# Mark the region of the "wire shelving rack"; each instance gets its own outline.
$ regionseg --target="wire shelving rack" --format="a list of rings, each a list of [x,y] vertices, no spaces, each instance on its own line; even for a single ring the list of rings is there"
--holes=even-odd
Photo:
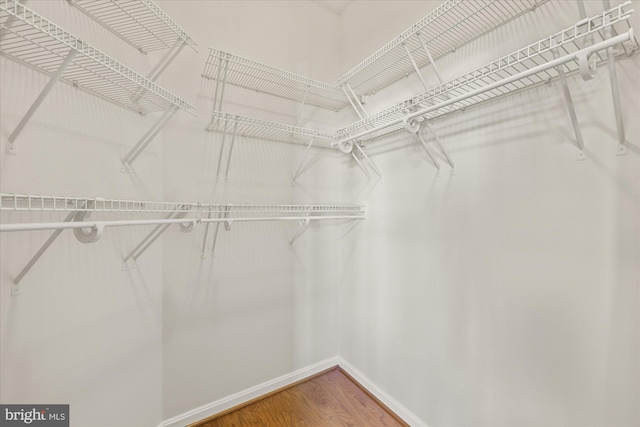
[[[168,16],[158,5],[151,0],[106,0],[101,1],[89,0],[66,0],[71,4],[102,25],[135,48],[144,53],[171,48],[177,43],[183,43],[195,49],[197,45],[193,39]]]
[[[412,58],[407,54],[406,47],[410,51],[417,65],[421,68],[430,62],[428,55],[435,60],[512,20],[536,8],[549,0],[521,0],[513,2],[498,0],[448,0],[347,72],[338,80],[337,85],[349,84],[354,91],[363,95],[371,94],[413,72]],[[428,47],[429,54],[424,48]]]
[[[306,104],[337,111],[349,104],[341,90],[333,85],[270,66],[219,50],[210,48],[210,53],[205,63],[205,67],[202,76],[208,79],[233,85],[239,87]]]

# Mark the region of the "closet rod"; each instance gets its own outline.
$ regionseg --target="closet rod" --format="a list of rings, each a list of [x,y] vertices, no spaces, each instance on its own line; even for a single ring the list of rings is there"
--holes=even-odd
[[[439,109],[465,100],[483,93],[514,82],[546,70],[560,66],[568,62],[579,60],[587,57],[593,53],[633,39],[635,35],[631,27],[627,32],[564,56],[508,77],[486,86],[417,111],[409,114],[402,118],[399,118],[363,131],[357,134],[345,138],[339,142],[331,144],[334,146],[348,142],[357,140],[368,135],[382,130],[392,126],[397,125]]]
[[[0,232],[34,231],[91,228],[99,229],[109,227],[132,226],[168,224],[192,224],[216,222],[231,223],[237,222],[274,221],[326,220],[349,219],[364,219],[365,217],[361,215],[334,215],[330,216],[309,216],[287,217],[253,217],[221,218],[207,218],[203,219],[193,218],[171,219],[143,220],[101,221],[71,222],[31,223],[0,224]]]

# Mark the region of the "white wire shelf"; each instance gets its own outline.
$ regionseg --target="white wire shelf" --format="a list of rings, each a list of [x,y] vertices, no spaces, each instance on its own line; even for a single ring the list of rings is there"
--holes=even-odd
[[[414,70],[403,44],[410,50],[420,68],[428,64],[428,57],[422,46],[423,41],[435,60],[533,9],[548,0],[522,0],[514,1],[492,0],[448,0],[342,76],[337,82],[338,86],[347,83],[360,95],[370,94],[398,80]]]
[[[197,45],[158,5],[151,0],[67,0],[73,5],[135,48],[144,53],[170,48],[180,41],[195,49]]]
[[[231,219],[233,216],[244,215],[298,216],[302,217],[334,214],[351,215],[362,215],[365,211],[364,206],[355,204],[307,204],[303,205],[291,204],[225,204],[191,203],[112,199],[63,196],[0,193],[0,211],[37,212],[69,212],[74,211],[91,212],[138,213],[142,212],[153,213],[179,212],[188,213],[227,213]]]
[[[323,108],[337,111],[348,105],[348,100],[340,89],[330,84],[325,83],[287,71],[266,65],[235,55],[211,48],[202,76],[208,79],[221,82],[275,96]]]
[[[212,114],[212,119],[206,130],[222,133],[225,133],[271,141],[302,144],[307,144],[313,140],[315,146],[320,147],[330,148],[332,143],[337,140],[334,133],[320,131],[279,123],[262,120],[243,116],[214,111]]]
[[[41,16],[15,0],[0,0],[0,18],[3,35],[0,41],[0,51],[4,54],[26,64],[52,75],[63,65],[71,53],[76,53],[63,70],[62,79],[67,82],[131,110],[143,113],[161,111],[165,111],[174,106],[195,115],[196,108],[100,51]]]
[[[585,19],[570,27],[549,37],[538,41],[453,80],[440,85],[343,128],[337,132],[342,141],[358,139],[374,139],[404,128],[403,118],[423,117],[429,120],[520,90],[551,81],[559,76],[557,68],[543,66],[555,60],[553,50],[557,48],[559,56],[571,56],[587,46],[606,41],[604,31],[606,27],[613,27],[615,34],[622,34],[631,30],[629,19],[633,11],[629,1],[591,18]],[[566,73],[580,72],[580,65],[576,55],[561,65]],[[603,48],[593,52],[593,57],[598,64],[606,60],[606,53]],[[637,40],[631,37],[634,49],[639,48]],[[510,80],[504,84],[497,84],[506,80]],[[532,73],[526,72],[540,69]]]

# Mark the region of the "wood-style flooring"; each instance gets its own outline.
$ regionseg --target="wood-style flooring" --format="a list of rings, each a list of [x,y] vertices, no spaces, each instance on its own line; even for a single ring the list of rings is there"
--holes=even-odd
[[[239,426],[290,427],[336,427],[340,426],[365,427],[408,426],[380,402],[367,392],[349,376],[338,367],[330,370],[254,401],[245,406],[233,409],[194,424],[190,427],[234,427]]]

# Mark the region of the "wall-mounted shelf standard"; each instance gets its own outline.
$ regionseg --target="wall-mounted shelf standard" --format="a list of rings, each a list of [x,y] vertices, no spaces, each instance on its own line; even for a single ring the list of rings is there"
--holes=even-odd
[[[185,46],[189,46],[195,50],[196,44],[158,5],[151,0],[105,0],[101,1],[89,0],[66,0],[71,4],[122,39],[136,49],[145,54],[148,52],[169,49],[152,70],[147,77],[154,81]]]
[[[367,95],[387,86],[429,63],[454,50],[535,8],[548,0],[522,0],[514,2],[498,0],[448,0],[342,76],[337,82],[337,86],[348,84],[358,94]]]
[[[92,243],[98,241],[107,227],[142,226],[155,225],[154,229],[128,254],[122,259],[125,267],[129,261],[134,261],[158,238],[174,223],[181,232],[191,232],[198,224],[205,223],[205,244],[210,223],[216,223],[216,237],[219,225],[223,224],[230,231],[232,223],[264,221],[299,221],[304,228],[310,221],[333,220],[355,220],[364,219],[365,207],[361,205],[334,204],[330,205],[288,205],[187,203],[144,201],[15,194],[2,193],[0,197],[0,212],[67,212],[66,218],[59,222],[22,223],[0,224],[0,232],[9,232],[43,230],[54,230],[54,232],[15,278],[13,294],[20,293],[19,284],[22,279],[60,234],[64,229],[72,229],[77,239],[83,243]],[[87,219],[92,213],[113,214],[139,213],[164,214],[164,218],[96,220]],[[301,234],[297,233],[293,240]]]
[[[634,51],[639,47],[628,21],[633,11],[629,9],[629,1],[591,18],[584,19],[573,26],[494,61],[456,79],[443,84],[339,130],[340,141],[334,145],[349,151],[354,141],[370,140],[403,129],[416,131],[420,121],[429,120],[485,101],[536,85],[550,82],[562,73],[580,72],[584,79],[592,78],[597,64],[607,60],[607,52],[613,56],[613,48],[627,42],[632,42]]]
[[[337,111],[348,105],[347,99],[341,90],[333,85],[325,83],[306,77],[211,48],[209,56],[206,61],[202,76],[223,84],[229,84],[306,104]],[[213,110],[221,110],[219,106]]]
[[[131,110],[142,113],[162,111],[175,111],[181,109],[195,115],[196,108],[141,75],[130,69],[29,9],[15,0],[0,0],[0,22],[11,22],[11,26],[2,24],[3,36],[0,42],[2,53],[53,76],[51,80],[9,137],[8,152],[14,154],[14,142],[20,132],[56,82],[60,79]]]

